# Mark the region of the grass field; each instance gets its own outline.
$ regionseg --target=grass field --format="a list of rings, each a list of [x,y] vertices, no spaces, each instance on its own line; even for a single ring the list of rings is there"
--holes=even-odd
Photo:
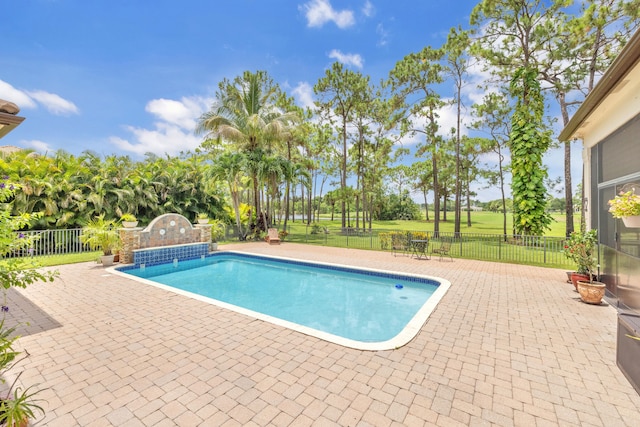
[[[472,212],[472,226],[467,228],[466,215],[465,213],[462,219],[461,226],[461,233],[502,234],[503,230],[503,218],[502,214],[490,212]],[[428,222],[424,220],[416,221],[407,221],[398,220],[394,221],[372,221],[372,229],[383,230],[414,231],[433,231],[433,220]],[[554,221],[551,225],[551,229],[544,236],[559,237],[563,237],[565,233],[565,227],[566,215],[553,214]],[[445,232],[454,232],[454,218],[453,213],[449,212],[447,216],[447,221],[440,221],[440,231]],[[341,228],[341,222],[340,217],[336,214],[334,221],[330,221],[330,216],[322,216],[320,222],[321,226]],[[292,233],[304,233],[307,227],[306,224],[299,220],[292,222],[291,219],[288,223],[288,227]],[[512,215],[507,215],[507,233],[512,234]],[[580,226],[580,215],[574,216],[574,226],[577,231]],[[355,227],[355,218],[351,223],[351,227]],[[430,218],[433,218],[433,213],[430,213]]]
[[[68,264],[98,260],[102,252],[98,251],[93,252],[88,252],[68,254],[56,255],[36,256],[30,259],[35,262],[35,264],[41,267],[45,267]]]
[[[455,257],[563,268],[572,267],[563,253],[563,245],[565,226],[564,215],[555,215],[551,230],[544,236],[527,239],[509,237],[505,240],[502,235],[502,215],[490,212],[478,212],[472,214],[472,227],[467,227],[465,215],[461,230],[461,236],[454,237],[453,216],[449,216],[447,221],[440,221],[440,236],[433,238],[433,221],[373,221],[371,232],[365,232],[353,230],[348,233],[343,232],[340,219],[332,221],[324,218],[318,222],[323,229],[319,232],[300,220],[288,222],[288,241],[329,246],[376,250],[391,250],[385,247],[379,233],[398,232],[427,232],[431,249],[446,241],[451,241],[451,254]],[[580,217],[575,217],[575,228],[579,229]],[[508,217],[508,234],[511,234],[511,217]],[[356,222],[352,221],[351,226],[355,228]],[[410,246],[405,251],[410,252]]]

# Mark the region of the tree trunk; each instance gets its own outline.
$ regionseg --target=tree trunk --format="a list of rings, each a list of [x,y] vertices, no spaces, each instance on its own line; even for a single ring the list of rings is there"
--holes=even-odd
[[[466,183],[466,188],[467,210],[467,227],[472,227],[471,214],[471,205],[470,192],[471,194],[470,187],[470,169],[469,167]]]
[[[347,130],[346,128],[347,118],[343,116],[343,125],[342,129],[343,143],[343,155],[341,163],[341,179],[342,199],[341,203],[342,209],[342,228],[345,228],[347,224],[346,215],[346,204],[345,195],[346,191],[347,159]]]
[[[425,216],[427,223],[429,220],[429,213],[427,197],[427,191],[425,187],[423,187],[423,194],[425,206]]]
[[[301,202],[301,220],[304,224],[305,220],[305,212],[306,214],[305,205],[305,201],[304,186],[301,182],[300,186],[301,190],[301,198],[300,196]]]
[[[433,149],[432,158],[433,180],[434,202],[434,236],[439,238],[440,207],[440,197],[438,189],[439,188],[437,162],[436,157],[437,153],[436,148],[436,144],[433,144],[434,148]]]

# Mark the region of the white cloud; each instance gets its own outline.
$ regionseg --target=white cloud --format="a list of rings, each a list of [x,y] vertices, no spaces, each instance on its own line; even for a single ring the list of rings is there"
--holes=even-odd
[[[41,90],[26,91],[17,89],[7,82],[0,80],[0,98],[15,103],[20,109],[25,108],[34,109],[41,105],[51,113],[55,115],[61,115],[78,114],[79,110],[75,104],[55,94]]]
[[[299,105],[305,108],[310,107],[314,107],[313,91],[313,87],[309,83],[305,82],[300,82],[292,91],[293,95],[297,100]]]
[[[388,44],[389,35],[389,31],[387,31],[384,27],[382,23],[379,23],[376,27],[376,33],[379,37],[377,44],[379,46],[384,46]]]
[[[39,140],[23,140],[19,142],[21,146],[35,149],[38,153],[51,153],[57,151],[47,143]]]
[[[35,91],[30,91],[26,92],[29,96],[37,101],[47,109],[51,113],[55,115],[64,115],[77,114],[80,112],[74,103],[63,98],[58,95],[40,90]]]
[[[363,61],[362,57],[358,54],[346,54],[336,49],[334,49],[327,55],[331,58],[335,59],[340,62],[346,65],[350,65],[359,68],[363,68]]]
[[[211,104],[213,100],[197,97],[184,97],[179,101],[161,98],[150,101],[146,106],[145,110],[165,122],[176,125],[184,129],[195,129],[196,124],[196,120]]]
[[[145,110],[160,119],[154,123],[154,129],[145,129],[127,125],[126,130],[132,134],[132,141],[115,136],[110,137],[109,141],[122,150],[142,155],[149,152],[162,156],[166,154],[176,155],[183,151],[193,151],[201,144],[202,138],[194,135],[197,119],[201,114],[205,112],[212,103],[211,99],[200,97],[184,97],[180,100],[160,99],[151,100],[147,104]]]
[[[436,111],[437,116],[438,129],[437,134],[445,138],[450,138],[452,128],[455,128],[457,124],[457,115],[456,106],[449,103],[450,99],[444,98],[441,100],[448,103]],[[404,146],[409,146],[421,143],[425,143],[425,135],[421,131],[414,134],[408,134],[402,137],[399,142]],[[411,123],[411,128],[423,130],[427,127],[427,121],[426,117],[413,115],[409,118]],[[462,124],[461,133],[463,135],[467,135],[469,131]],[[465,118],[463,116],[463,123]]]
[[[299,7],[299,9],[304,11],[307,19],[307,27],[321,27],[326,23],[332,21],[341,29],[347,28],[354,25],[355,21],[353,12],[349,10],[335,11],[328,0],[312,0]]]
[[[37,108],[37,104],[26,93],[15,88],[7,82],[0,80],[0,98],[14,103],[20,108]]]
[[[372,3],[368,0],[365,3],[365,4],[362,9],[362,13],[367,17],[372,17],[375,13],[375,8]]]

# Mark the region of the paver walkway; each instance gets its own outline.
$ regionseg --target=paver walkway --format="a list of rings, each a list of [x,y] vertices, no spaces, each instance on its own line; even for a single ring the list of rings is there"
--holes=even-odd
[[[414,340],[397,350],[373,352],[345,348],[171,292],[108,274],[98,264],[86,263],[59,267],[61,278],[54,283],[32,285],[28,289],[9,292],[9,322],[30,321],[18,343],[32,354],[23,364],[22,383],[49,387],[44,392],[46,415],[40,426],[302,426],[306,425],[375,426],[467,426],[573,426],[640,426],[640,398],[615,365],[616,310],[608,305],[592,306],[581,303],[561,270],[457,259],[453,262],[415,259],[378,252],[308,246],[285,242],[277,247],[261,243],[225,245],[229,249],[440,276],[451,281],[451,288]]]

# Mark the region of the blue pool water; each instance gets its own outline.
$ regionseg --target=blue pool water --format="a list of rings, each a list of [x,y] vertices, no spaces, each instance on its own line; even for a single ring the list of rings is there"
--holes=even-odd
[[[195,294],[200,295],[330,334],[361,342],[378,342],[392,339],[402,331],[437,289],[440,283],[433,279],[354,269],[342,267],[232,253],[218,253],[200,259],[183,261],[140,268],[126,267],[118,269],[126,273]]]

